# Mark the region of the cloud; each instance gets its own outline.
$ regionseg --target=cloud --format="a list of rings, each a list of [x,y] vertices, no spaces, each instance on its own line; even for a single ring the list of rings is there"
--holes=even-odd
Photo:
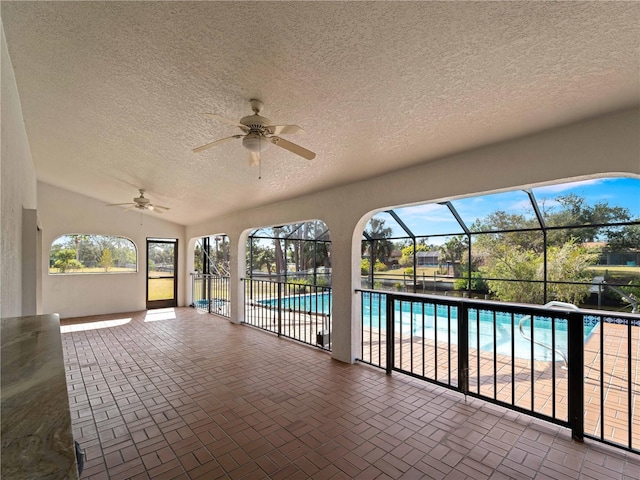
[[[595,179],[583,181],[574,182],[551,185],[543,187],[533,188],[534,194],[554,194],[563,192],[574,189],[578,187],[590,186],[591,185],[597,185],[605,182],[609,179],[600,178],[602,179]]]

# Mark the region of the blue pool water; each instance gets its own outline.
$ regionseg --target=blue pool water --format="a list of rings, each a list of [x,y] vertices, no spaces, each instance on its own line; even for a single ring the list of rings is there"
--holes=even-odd
[[[531,342],[520,333],[518,326],[524,315],[499,312],[494,313],[490,311],[469,309],[469,348],[490,352],[511,356],[513,351],[516,358],[531,359]],[[396,333],[404,337],[417,336],[440,342],[457,344],[457,308],[444,306],[396,301],[395,314],[396,321],[395,328]],[[567,354],[567,320],[557,318],[554,323],[551,317],[535,317],[533,324],[533,337],[535,341],[552,347],[553,334],[555,330],[555,350]],[[316,313],[331,313],[331,293],[294,296],[283,298],[283,308]],[[363,327],[380,330],[386,330],[386,301],[384,295],[380,304],[378,295],[363,294],[364,298],[362,311]],[[533,354],[535,360],[551,361],[555,358],[551,349],[534,344]],[[585,342],[589,337],[597,322],[585,320],[584,330]],[[523,323],[523,330],[526,336],[532,337],[532,322],[528,317]],[[277,305],[277,299],[260,302],[272,306]],[[556,353],[555,360],[560,362],[563,358]]]
[[[282,298],[282,307],[285,309],[289,309],[306,312],[330,314],[331,310],[331,303],[332,299],[330,293],[324,293],[322,294],[311,294],[290,296]],[[278,299],[276,297],[275,299],[263,300],[258,303],[273,307],[277,306]]]

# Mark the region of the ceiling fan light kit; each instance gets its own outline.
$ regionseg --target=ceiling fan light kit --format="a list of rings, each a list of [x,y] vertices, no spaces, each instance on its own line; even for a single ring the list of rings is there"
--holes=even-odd
[[[143,210],[148,210],[157,213],[162,214],[164,210],[170,210],[170,208],[158,205],[152,204],[150,200],[144,196],[145,190],[143,189],[139,189],[140,196],[133,198],[133,202],[122,203],[114,204],[109,204],[106,206],[126,206],[125,211],[134,210],[132,209]]]
[[[257,133],[249,133],[243,137],[242,142],[243,147],[252,152],[261,153],[267,150],[271,144],[266,137]]]
[[[195,154],[231,140],[241,138],[243,147],[249,151],[250,165],[256,165],[260,163],[260,154],[268,149],[272,144],[289,151],[308,160],[313,160],[317,154],[305,148],[276,136],[283,134],[295,134],[303,131],[298,125],[273,125],[269,119],[260,115],[264,104],[259,99],[251,99],[250,104],[253,114],[243,117],[237,122],[231,119],[212,113],[205,114],[213,117],[222,122],[237,126],[245,134],[238,134],[208,143],[193,149]]]

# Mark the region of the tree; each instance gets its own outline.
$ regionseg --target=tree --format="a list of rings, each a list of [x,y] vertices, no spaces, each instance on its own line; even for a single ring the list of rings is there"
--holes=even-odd
[[[459,278],[454,281],[454,290],[469,290],[479,292],[485,292],[488,290],[488,286],[482,275],[481,271],[471,271],[471,282],[470,286],[468,278]]]
[[[640,225],[629,225],[621,227],[608,229],[608,243],[607,250],[614,252],[620,252],[640,249]]]
[[[587,270],[589,266],[593,265],[598,257],[598,253],[583,246],[572,240],[560,246],[549,247],[547,255],[547,270],[548,290],[548,298],[555,300],[577,304],[581,302],[589,293],[591,285],[592,273]],[[582,282],[582,284],[558,283],[552,282]]]
[[[268,273],[271,274],[274,269],[275,261],[275,252],[270,249],[261,249],[258,253],[257,262],[260,271],[262,268],[262,266],[266,266]]]
[[[485,264],[479,269],[486,280],[489,290],[495,294],[499,300],[515,302],[537,304],[543,303],[544,297],[543,284],[535,281],[543,280],[540,274],[543,260],[543,256],[531,250],[527,250],[520,248],[516,248],[503,244],[497,244],[494,249],[485,259]]]
[[[108,272],[113,266],[113,257],[110,249],[104,249],[102,253],[99,264],[105,269],[105,272]]]
[[[447,266],[447,274],[449,274],[449,266],[452,264],[454,276],[457,274],[457,266],[461,263],[463,255],[468,248],[468,241],[466,237],[460,236],[455,236],[450,238],[447,242],[440,246],[439,251],[440,254],[439,263],[446,262]]]
[[[597,225],[626,222],[630,220],[630,213],[628,209],[616,206],[612,207],[605,202],[597,202],[592,206],[587,204],[585,199],[575,194],[568,194],[556,198],[554,204],[558,205],[542,211],[547,226],[580,226],[584,228],[552,230],[548,234],[548,244],[558,246],[574,238],[580,243],[596,241],[601,236],[607,237],[610,232],[615,232],[616,227],[598,227]]]
[[[283,251],[281,238],[274,238],[274,256],[275,260],[276,274],[284,274],[287,268],[286,263],[285,257]]]
[[[373,217],[369,222],[369,229],[365,230],[367,234],[372,240],[363,242],[362,253],[364,254],[367,250],[375,265],[375,261],[385,262],[391,253],[393,246],[392,242],[388,239],[392,234],[392,229],[389,227],[385,227],[385,220]]]
[[[76,234],[74,235],[70,235],[75,245],[75,251],[76,259],[79,263],[80,261],[80,249],[81,245],[89,239],[89,235],[82,235]]]
[[[531,229],[540,228],[540,224],[534,219],[527,220],[523,215],[507,213],[503,211],[496,211],[491,213],[481,220],[476,220],[470,229],[475,232],[485,232],[477,236],[479,244],[496,243],[501,243],[516,247],[531,249],[537,252],[542,252],[544,247],[543,236],[541,231],[526,231],[526,229]]]
[[[490,256],[486,256],[485,263],[480,269],[486,280],[488,287],[500,300],[524,303],[539,304],[544,302],[544,255],[533,251],[502,244],[496,244]],[[547,295],[549,299],[578,304],[589,294],[591,274],[587,269],[597,258],[597,254],[573,240],[561,246],[550,246],[547,255]]]
[[[200,241],[197,241],[197,242],[194,249],[194,267],[195,271],[199,272],[203,272],[203,250],[201,246]]]
[[[368,275],[370,271],[370,260],[367,258],[362,258],[361,261],[361,275]]]
[[[60,273],[64,273],[71,269],[79,269],[83,267],[81,263],[76,260],[76,251],[72,249],[60,249],[55,253],[53,266],[59,269]]]
[[[414,248],[412,244],[401,249],[401,257],[398,263],[402,266],[413,266]],[[431,251],[432,247],[428,245],[424,244],[417,244],[415,248],[415,252],[424,252]]]

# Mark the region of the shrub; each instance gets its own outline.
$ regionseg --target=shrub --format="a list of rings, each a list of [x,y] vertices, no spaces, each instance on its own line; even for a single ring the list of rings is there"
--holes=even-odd
[[[369,273],[370,267],[370,263],[369,259],[362,259],[361,262],[361,275],[368,275]]]
[[[374,271],[377,272],[387,271],[387,266],[383,263],[381,261],[377,260],[374,266]]]
[[[307,287],[311,284],[309,280],[305,279],[292,279],[287,281],[288,284],[296,285],[292,289],[294,293],[306,293],[307,289]]]
[[[482,276],[481,272],[477,271],[473,271],[471,274],[471,286],[470,290],[474,291],[485,292],[488,290],[488,286]],[[469,290],[467,278],[459,278],[454,281],[454,290]]]

